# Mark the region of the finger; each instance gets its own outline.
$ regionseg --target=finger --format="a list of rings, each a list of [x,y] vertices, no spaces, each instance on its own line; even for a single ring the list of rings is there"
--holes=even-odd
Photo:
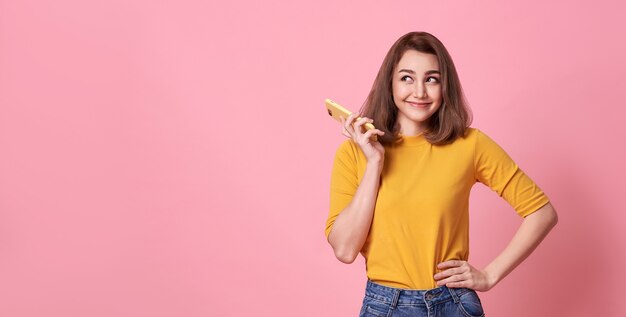
[[[356,113],[351,113],[346,119],[346,124],[351,125],[352,125],[353,122],[356,117]]]
[[[439,286],[444,285],[451,283],[461,282],[465,280],[463,276],[461,275],[455,275],[448,277],[448,278],[437,281],[437,285]]]
[[[348,134],[346,129],[344,125],[345,118],[344,120],[344,118],[340,116],[339,119],[342,124],[342,132],[341,132],[343,136],[349,137],[349,134]]]
[[[345,136],[349,136],[348,132],[346,128],[346,119],[343,117],[341,116],[339,117],[342,124],[342,134],[347,135]]]
[[[366,117],[361,117],[357,119],[356,120],[354,124],[356,127],[357,123],[359,126],[366,124],[364,123],[369,123],[373,122],[373,119]]]
[[[355,130],[357,133],[357,135],[363,134],[362,131],[362,127],[365,123],[374,121],[366,117],[362,117],[364,118],[359,118],[354,124]]]
[[[353,115],[352,113],[347,119],[343,119],[342,121],[344,126],[344,128],[350,135],[354,134],[354,129],[351,123]]]
[[[356,126],[357,122],[359,125],[365,124],[363,123],[368,122],[373,119],[371,119],[367,117],[358,117],[360,118],[356,118],[354,123]]]
[[[384,135],[384,132],[377,129],[371,129],[373,130],[369,130],[363,134],[363,136],[369,138],[367,139],[372,139],[372,136],[373,134],[382,135],[380,136]],[[372,141],[374,141],[373,139]]]
[[[436,274],[434,276],[435,280],[439,280],[452,276],[456,274],[463,273],[457,268],[452,268]]]
[[[437,286],[447,285],[453,283],[459,283],[463,281],[463,280],[458,279],[456,276],[452,276],[446,279],[440,280],[442,281],[437,281]]]
[[[462,281],[460,282],[453,282],[445,284],[448,288],[471,288],[471,285],[466,281]]]
[[[437,268],[442,269],[447,268],[458,267],[462,265],[463,261],[455,260],[450,260],[438,264],[437,267]]]

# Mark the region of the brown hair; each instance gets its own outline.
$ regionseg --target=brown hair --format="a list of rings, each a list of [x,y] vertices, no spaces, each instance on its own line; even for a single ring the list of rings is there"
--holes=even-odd
[[[438,145],[450,143],[460,137],[464,136],[467,128],[472,123],[472,115],[465,99],[455,66],[448,52],[442,43],[434,36],[426,32],[411,32],[398,39],[392,46],[385,57],[374,82],[370,92],[360,111],[360,115],[373,119],[376,128],[386,133],[378,138],[382,144],[388,145],[398,140],[399,127],[396,123],[398,110],[393,99],[392,86],[393,72],[405,52],[412,49],[437,56],[442,78],[442,103],[438,110],[428,120],[426,124],[427,128],[424,134],[429,143]]]

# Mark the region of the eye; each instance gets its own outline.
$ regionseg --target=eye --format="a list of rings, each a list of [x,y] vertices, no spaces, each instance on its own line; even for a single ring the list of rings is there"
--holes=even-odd
[[[402,77],[401,76],[401,81],[411,83],[413,82],[413,78],[407,75],[406,75]]]
[[[439,79],[436,77],[431,77],[433,76],[429,77],[428,76],[427,81],[431,79],[433,79],[436,81],[431,81],[435,83],[439,82]]]

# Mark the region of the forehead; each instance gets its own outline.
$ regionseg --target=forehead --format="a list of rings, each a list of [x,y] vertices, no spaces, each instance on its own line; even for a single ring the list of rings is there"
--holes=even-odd
[[[440,70],[438,62],[436,55],[421,52],[414,50],[408,50],[404,52],[404,53],[396,67],[396,72],[401,69],[409,69],[414,71],[418,73],[423,73],[429,70]]]

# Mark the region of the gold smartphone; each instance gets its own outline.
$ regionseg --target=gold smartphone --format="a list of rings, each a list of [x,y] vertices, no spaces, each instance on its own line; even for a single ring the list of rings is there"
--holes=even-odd
[[[325,104],[329,115],[336,120],[341,123],[341,118],[342,116],[345,120],[352,112],[335,102],[330,99],[326,99]],[[372,124],[368,122],[361,126],[366,130],[362,131],[364,133],[376,127]],[[370,139],[377,142],[377,135],[373,134]],[[354,123],[362,117],[358,117],[352,121]]]

